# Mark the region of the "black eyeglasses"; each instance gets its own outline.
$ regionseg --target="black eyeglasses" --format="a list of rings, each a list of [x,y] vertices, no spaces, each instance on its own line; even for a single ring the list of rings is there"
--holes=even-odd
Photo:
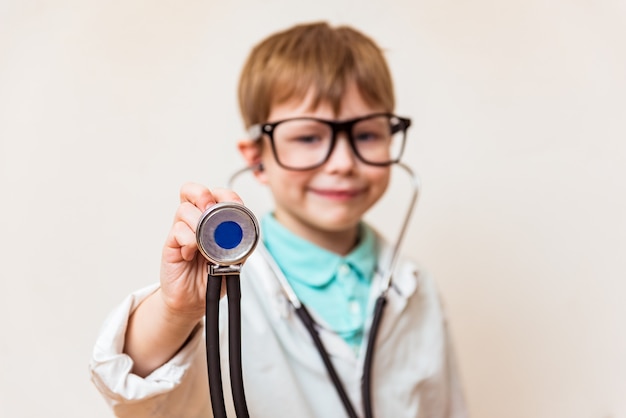
[[[411,126],[411,120],[388,113],[377,113],[343,121],[334,121],[308,117],[292,118],[271,123],[259,124],[250,127],[249,134],[251,138],[258,139],[265,133],[270,140],[274,156],[278,164],[288,170],[309,170],[323,165],[329,158],[336,144],[338,134],[344,132],[347,136],[352,149],[357,158],[364,163],[376,166],[386,166],[399,162],[404,149],[407,129]]]

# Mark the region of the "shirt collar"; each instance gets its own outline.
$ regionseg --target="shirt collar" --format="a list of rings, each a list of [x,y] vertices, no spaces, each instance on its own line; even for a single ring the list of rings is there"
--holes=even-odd
[[[312,287],[321,287],[327,285],[336,275],[338,269],[341,265],[348,264],[357,274],[361,280],[370,281],[376,268],[376,262],[377,248],[375,234],[365,223],[360,223],[360,236],[358,245],[346,256],[342,256],[324,249],[294,234],[276,220],[273,214],[267,214],[262,218],[261,225],[263,242],[274,259],[288,280],[295,280]]]

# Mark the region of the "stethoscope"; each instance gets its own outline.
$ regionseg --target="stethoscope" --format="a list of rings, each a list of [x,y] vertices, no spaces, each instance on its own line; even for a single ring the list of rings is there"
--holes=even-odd
[[[309,333],[348,416],[352,418],[359,418],[321,340],[318,330],[319,326],[296,295],[282,271],[263,245],[257,246],[259,239],[259,224],[253,213],[243,205],[236,203],[218,203],[203,213],[196,230],[196,236],[199,250],[207,260],[206,325],[206,341],[207,363],[211,403],[214,418],[226,418],[226,412],[221,375],[219,336],[219,304],[222,279],[226,279],[228,311],[229,358],[231,390],[237,418],[249,418],[243,383],[241,360],[241,344],[240,273],[244,262],[255,248],[260,252],[274,273],[287,299]],[[420,186],[418,176],[406,165],[399,162],[394,164],[404,170],[410,178],[412,191],[407,210],[387,264],[387,268],[383,270],[381,291],[375,302],[372,322],[368,337],[361,388],[365,418],[373,418],[371,389],[374,348],[392,282],[392,275],[399,255],[399,251],[419,194]],[[228,183],[229,189],[240,174],[260,168],[255,166],[243,168],[232,175]]]

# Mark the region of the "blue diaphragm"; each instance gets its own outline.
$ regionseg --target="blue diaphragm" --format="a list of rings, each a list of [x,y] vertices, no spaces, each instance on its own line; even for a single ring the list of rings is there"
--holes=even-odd
[[[229,202],[213,205],[202,214],[196,232],[198,247],[203,256],[212,263],[223,266],[243,263],[254,249],[258,241],[259,231],[258,221],[252,212],[244,206],[237,203]]]

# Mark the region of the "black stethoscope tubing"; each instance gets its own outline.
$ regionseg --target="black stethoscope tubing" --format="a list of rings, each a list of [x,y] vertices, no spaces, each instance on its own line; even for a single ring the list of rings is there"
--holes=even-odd
[[[302,302],[298,299],[279,266],[271,256],[265,246],[261,244],[257,248],[270,267],[294,311],[308,331],[347,414],[351,418],[357,418],[358,416],[333,365],[329,355],[322,342],[318,330],[319,326],[312,317]],[[373,316],[369,331],[361,383],[362,403],[365,418],[373,418],[372,393],[372,370],[375,344],[387,301],[388,287],[384,287],[375,302]],[[383,283],[391,283],[391,275],[383,276]]]
[[[224,276],[208,274],[206,298],[206,350],[208,369],[208,376],[212,409],[214,418],[227,418],[221,376],[219,329],[219,304],[222,281],[226,277],[227,298],[228,302],[229,367],[231,386],[231,392],[237,417],[249,418],[243,383],[241,351],[241,310],[240,301],[241,297],[239,275]]]
[[[408,208],[399,233],[392,251],[385,274],[382,279],[382,290],[375,302],[373,316],[369,332],[361,384],[362,403],[365,418],[373,418],[372,393],[372,369],[376,340],[387,301],[387,295],[391,285],[393,271],[399,255],[399,250],[419,195],[419,181],[416,174],[407,166],[402,163],[395,163],[398,167],[402,168],[410,177],[412,189]],[[321,340],[317,329],[318,327],[308,311],[295,294],[284,274],[263,245],[257,248],[263,255],[279,282],[290,303],[308,331],[318,351],[331,380],[349,417],[357,418],[356,412]],[[229,181],[230,186],[238,175],[249,169],[244,169],[234,174]]]
[[[206,324],[205,337],[209,384],[212,409],[214,418],[226,418],[226,412],[221,372],[219,325],[219,307],[222,279],[226,279],[228,310],[229,358],[231,390],[237,418],[249,418],[243,383],[241,349],[241,308],[240,301],[241,297],[239,275],[220,276],[208,274],[206,301]],[[337,373],[319,335],[318,326],[303,303],[293,309],[309,333],[348,416],[352,418],[359,418]],[[369,334],[363,372],[362,389],[363,408],[366,418],[373,418],[371,391],[371,374],[376,337],[379,329],[386,301],[385,292],[377,298],[375,306],[373,319]]]
[[[299,308],[295,308],[295,312],[303,323],[310,334],[343,405],[349,418],[357,418],[358,416],[332,363],[329,355],[322,342],[316,327],[316,324],[306,308],[302,303]],[[370,330],[364,364],[362,386],[362,396],[365,418],[373,418],[371,391],[371,373],[373,361],[374,347],[377,335],[386,303],[386,299],[385,295],[380,295],[376,301],[373,321]]]
[[[315,322],[304,305],[300,305],[300,307],[294,310],[308,331],[317,349],[324,364],[328,374],[334,386],[347,413],[348,417],[353,418],[357,418],[357,414],[334,367],[329,355],[322,342],[316,327],[317,324]]]
[[[374,314],[368,338],[368,342],[366,350],[366,355],[364,361],[364,368],[361,387],[365,416],[367,418],[373,418],[372,401],[371,391],[373,355],[375,343],[385,307],[387,302],[386,296],[385,292],[377,298],[374,310]]]

